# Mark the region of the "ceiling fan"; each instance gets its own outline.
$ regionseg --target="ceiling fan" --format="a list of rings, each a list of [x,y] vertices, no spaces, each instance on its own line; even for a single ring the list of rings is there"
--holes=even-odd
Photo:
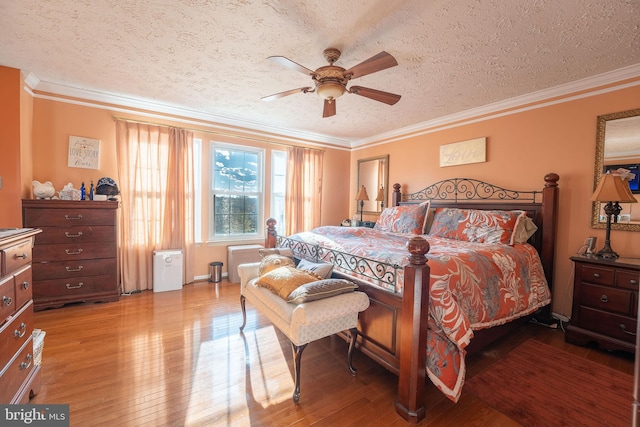
[[[323,51],[323,55],[330,65],[321,67],[313,71],[283,56],[271,56],[267,58],[283,66],[310,75],[316,87],[304,87],[290,90],[261,98],[264,102],[301,92],[306,93],[316,92],[324,101],[323,117],[329,117],[336,114],[336,99],[346,93],[350,93],[362,96],[391,105],[396,104],[402,96],[394,94],[360,86],[354,86],[346,87],[350,80],[398,65],[394,57],[387,52],[383,51],[351,68],[346,70],[342,67],[334,65],[341,55],[340,49],[328,48]]]

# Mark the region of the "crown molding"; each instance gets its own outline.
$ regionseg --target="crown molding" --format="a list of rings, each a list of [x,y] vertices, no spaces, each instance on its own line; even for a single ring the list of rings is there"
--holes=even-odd
[[[640,64],[635,64],[627,67],[546,89],[456,113],[395,130],[352,142],[351,148],[355,148],[365,145],[369,146],[380,145],[408,137],[432,132],[436,130],[469,124],[469,120],[476,122],[496,117],[498,113],[503,112],[499,115],[512,114],[526,110],[540,108],[553,104],[596,95],[640,84],[640,81],[603,88],[603,86],[611,85],[631,79],[636,79],[640,77]],[[577,94],[585,91],[592,91],[588,93]],[[563,99],[550,101],[559,97]]]
[[[326,135],[293,130],[225,116],[206,113],[144,99],[134,98],[94,91],[43,81],[29,71],[23,71],[24,82],[34,93],[35,97],[54,99],[63,102],[74,102],[68,99],[55,97],[65,97],[84,100],[83,104],[92,106],[91,102],[115,105],[133,109],[157,112],[153,117],[162,117],[163,114],[194,119],[181,121],[211,127],[211,123],[217,123],[264,136],[290,138],[294,141],[310,143],[331,148],[354,149],[385,144],[401,139],[502,116],[572,100],[596,95],[640,84],[640,81],[625,83],[623,81],[640,78],[640,64],[635,64],[627,67],[546,89],[441,117],[358,140],[335,138]],[[139,110],[128,112],[140,114]],[[216,128],[224,128],[224,126],[212,126]],[[123,112],[127,109],[116,109]]]
[[[339,147],[349,149],[352,141],[346,139],[336,138],[321,134],[293,130],[225,116],[206,113],[144,99],[111,94],[68,86],[41,80],[32,73],[28,72],[25,82],[35,93],[35,97],[52,99],[62,102],[73,102],[68,98],[85,101],[81,103],[90,106],[92,102],[119,106],[132,109],[156,112],[153,116],[158,117],[164,115],[190,118],[185,122],[205,124],[201,122],[217,123],[222,125],[244,130],[250,133],[260,133],[263,137],[277,135],[291,138],[296,141],[307,143],[311,142],[333,148]],[[130,111],[131,113],[140,114],[140,111]],[[120,108],[119,111],[127,111]],[[175,117],[170,118],[175,121]]]

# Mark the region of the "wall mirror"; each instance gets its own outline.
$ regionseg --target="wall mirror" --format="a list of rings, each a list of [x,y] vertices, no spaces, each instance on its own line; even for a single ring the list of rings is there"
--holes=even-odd
[[[596,149],[594,175],[594,191],[605,170],[614,170],[620,167],[633,170],[637,178],[629,184],[635,197],[640,201],[640,191],[638,187],[640,160],[640,109],[626,111],[599,116],[597,120]],[[625,203],[620,205],[623,209],[616,224],[612,222],[612,229],[632,231],[640,231],[640,203]],[[606,228],[606,218],[603,211],[603,205],[599,202],[593,202],[591,222],[592,228]]]
[[[382,211],[382,207],[388,207],[388,173],[389,155],[382,156],[358,160],[356,195],[363,184],[366,188],[369,200],[364,202],[363,209],[363,213],[373,214],[377,214]],[[380,194],[384,200],[380,201],[376,200]],[[360,208],[357,202],[357,207],[358,213]]]

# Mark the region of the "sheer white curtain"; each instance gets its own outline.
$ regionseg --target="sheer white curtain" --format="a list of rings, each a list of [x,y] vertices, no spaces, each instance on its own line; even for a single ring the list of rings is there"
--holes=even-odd
[[[289,147],[287,151],[287,184],[285,212],[286,235],[310,229],[321,225],[322,185],[323,169],[323,151],[298,147]]]
[[[119,266],[123,292],[152,289],[152,256],[154,250],[181,249],[184,257],[183,283],[190,283],[194,277],[194,229],[193,134],[185,129],[120,120],[116,120],[116,138],[119,179],[118,183],[121,194],[121,206],[119,210]]]

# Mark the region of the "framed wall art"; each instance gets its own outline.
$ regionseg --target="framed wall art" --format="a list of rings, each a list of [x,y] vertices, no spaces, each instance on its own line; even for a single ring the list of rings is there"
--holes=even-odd
[[[95,169],[99,169],[100,151],[100,140],[74,136],[69,136],[68,167]]]

